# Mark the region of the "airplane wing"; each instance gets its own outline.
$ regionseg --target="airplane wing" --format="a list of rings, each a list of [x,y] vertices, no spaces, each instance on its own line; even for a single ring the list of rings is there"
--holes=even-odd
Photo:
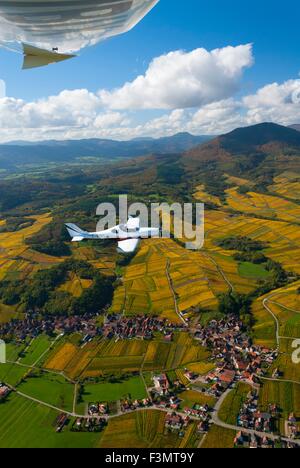
[[[133,253],[137,248],[140,242],[140,239],[129,239],[127,240],[126,240],[118,242],[118,249],[121,253],[130,254],[128,253]]]
[[[66,60],[73,58],[76,55],[68,54],[62,54],[52,51],[41,49],[24,43],[22,44],[23,48],[24,58],[23,69],[28,69],[40,67],[54,63],[60,62]]]
[[[127,228],[129,231],[134,230],[138,230],[140,227],[140,218],[129,218],[128,222],[127,223]]]

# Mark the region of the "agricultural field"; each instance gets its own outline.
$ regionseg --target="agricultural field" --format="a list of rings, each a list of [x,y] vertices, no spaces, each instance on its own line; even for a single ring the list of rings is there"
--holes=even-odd
[[[236,436],[236,432],[232,430],[226,429],[213,425],[210,429],[201,446],[201,448],[206,449],[230,449],[234,448],[234,440]]]
[[[74,385],[67,381],[62,376],[41,372],[37,373],[33,372],[26,377],[26,378],[18,387],[18,391],[19,391],[35,399],[49,404],[66,411],[72,412],[72,408],[74,395]]]
[[[26,342],[16,344],[16,343],[11,342],[6,344],[6,357],[8,362],[16,362],[22,356],[23,356],[24,351],[27,347],[27,346]]]
[[[144,241],[138,253],[129,266],[124,269],[123,285],[116,290],[112,307],[112,312],[134,315],[143,312],[164,317],[175,323],[179,320],[176,310],[172,288],[176,295],[178,309],[182,312],[198,306],[204,309],[217,309],[217,295],[228,291],[228,286],[214,261],[208,256],[202,252],[188,251],[173,241],[166,239]],[[238,277],[237,266],[233,272]],[[231,263],[227,268],[232,268]]]
[[[204,376],[206,375],[214,369],[215,369],[215,364],[211,362],[207,362],[203,361],[202,362],[189,364],[187,366],[188,370],[197,374]]]
[[[10,363],[5,363],[7,364],[0,364],[0,381],[8,384],[14,386],[18,385],[22,380],[30,371],[30,369]]]
[[[208,406],[212,408],[215,406],[216,400],[214,397],[209,396],[205,394],[201,394],[200,392],[191,390],[188,390],[180,394],[180,398],[182,401],[180,405],[181,409],[184,410],[184,408],[188,407],[189,408],[194,408],[195,405],[199,405],[202,406],[207,404]]]
[[[66,340],[55,347],[46,358],[44,365],[46,369],[62,372],[71,379],[82,379],[99,377],[112,374],[120,374],[144,371],[146,372],[176,369],[182,368],[189,364],[193,363],[198,364],[206,361],[209,356],[209,352],[193,340],[188,333],[176,333],[173,342],[169,343],[158,337],[154,341],[128,340],[120,340],[116,342],[112,340],[95,340],[80,348],[73,343]]]
[[[300,316],[299,297],[298,290],[300,286],[300,282],[298,281],[288,287],[279,289],[271,293],[257,299],[252,306],[252,311],[255,319],[254,332],[254,336],[257,343],[272,347],[276,347],[276,324],[275,320],[265,306],[271,311],[278,321],[279,331],[279,336],[286,338],[300,338]]]
[[[300,179],[299,174],[291,172],[285,172],[274,178],[274,185],[269,186],[269,190],[277,194],[282,197],[294,200],[300,200]]]
[[[23,351],[22,356],[19,361],[22,364],[30,366],[37,365],[42,357],[47,351],[51,346],[53,342],[48,336],[44,335],[40,335],[40,336],[31,341],[27,348]]]
[[[228,174],[225,174],[226,179],[229,184],[235,186],[241,187],[245,186],[248,187],[252,187],[256,184],[253,181],[240,177],[233,176]]]
[[[10,306],[0,303],[0,324],[9,322],[10,320],[18,318],[22,314],[19,314],[16,307]]]
[[[63,344],[58,347],[54,348],[54,349],[50,354],[47,359],[45,363],[45,368],[50,370],[63,371],[67,365],[77,353],[77,347],[70,342],[63,342]]]
[[[261,194],[254,192],[249,192],[245,194],[240,194],[236,188],[227,189],[227,203],[230,208],[236,211],[256,215],[267,218],[272,218],[294,223],[300,221],[300,207],[295,203],[276,196]]]
[[[77,412],[80,414],[84,414],[86,408],[89,403],[106,402],[116,402],[120,400],[128,398],[131,400],[142,400],[148,396],[143,380],[140,376],[133,376],[131,377],[120,377],[116,383],[105,382],[95,383],[88,383],[84,384],[84,389],[82,395],[82,401],[77,406]]]
[[[41,268],[47,268],[62,261],[62,259],[53,257],[33,251],[29,246],[25,244],[25,239],[29,238],[38,233],[41,229],[52,221],[52,218],[50,214],[34,215],[31,218],[35,219],[35,223],[31,226],[15,232],[6,232],[0,233],[0,281],[5,278],[14,279],[24,279]]]
[[[205,190],[205,185],[201,185],[197,187],[196,186],[196,190],[193,196],[196,200],[201,202],[204,203],[209,203],[218,206],[222,207],[222,203],[219,197],[208,194]]]
[[[115,260],[116,258],[116,253],[115,246],[112,244],[111,246],[99,247],[93,243],[87,242],[75,244],[75,243],[71,246],[72,252],[72,257],[77,260],[82,260],[90,263],[94,267],[99,270],[102,274],[113,275],[115,270],[116,264]],[[81,285],[84,289],[89,286],[81,280]]]
[[[269,404],[276,404],[280,410],[280,420],[278,429],[282,435],[285,435],[285,422],[291,413],[295,413],[295,417],[299,420],[300,416],[300,384],[295,384],[283,382],[274,382],[266,381],[260,391],[259,404],[262,411],[268,411]]]
[[[241,277],[252,279],[264,279],[269,278],[270,274],[263,266],[254,264],[249,262],[244,262],[239,265],[239,273]]]
[[[264,251],[265,255],[274,261],[279,263],[288,271],[296,274],[300,274],[300,231],[298,225],[285,222],[261,219],[253,217],[249,218],[247,216],[239,214],[235,215],[220,211],[207,211],[206,216],[206,232],[205,249],[211,257],[215,253],[221,254],[223,258],[228,258],[236,252],[227,251],[216,245],[216,242],[225,238],[238,236],[242,235],[256,241],[267,243],[267,247]],[[234,277],[232,282],[237,284],[238,289],[239,287],[238,282],[242,280]],[[236,266],[238,270],[238,263],[233,262]],[[244,285],[245,280],[241,282]]]
[[[59,414],[55,411],[25,399],[15,394],[11,394],[5,404],[0,405],[0,448],[91,448],[99,444],[99,438],[102,435],[91,433],[73,433],[68,428],[58,435],[55,431],[55,421]]]
[[[175,448],[180,446],[182,448],[192,448],[197,447],[198,439],[195,433],[195,426],[194,422],[187,430],[183,439],[179,439],[177,434],[166,431],[164,426],[166,413],[154,410],[148,410],[146,411],[141,411],[116,418],[110,420],[100,440],[99,447],[104,448]]]
[[[277,345],[276,334],[276,323],[274,319],[269,312],[264,306],[263,301],[269,296],[267,295],[255,300],[251,307],[255,323],[253,327],[254,340],[256,344],[266,347],[270,349],[276,349]]]
[[[93,282],[92,280],[84,279],[80,278],[79,276],[74,273],[71,273],[69,278],[64,284],[59,287],[59,290],[62,291],[66,292],[70,294],[74,297],[79,297],[81,296],[83,291],[86,289],[90,288],[92,286]]]
[[[288,381],[296,382],[300,382],[300,368],[299,364],[293,363],[292,358],[292,354],[294,351],[292,344],[293,340],[281,339],[280,342],[280,354],[278,358],[275,362],[270,372],[270,377],[274,370],[278,370],[280,374],[280,379]]]
[[[247,396],[252,389],[249,385],[243,383],[239,383],[228,395],[224,401],[220,409],[219,414],[220,419],[227,424],[237,426],[237,420],[238,416],[243,404],[247,397]]]

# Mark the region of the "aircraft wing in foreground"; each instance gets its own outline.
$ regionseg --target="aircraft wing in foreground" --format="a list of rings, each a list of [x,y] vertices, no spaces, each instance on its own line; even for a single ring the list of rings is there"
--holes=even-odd
[[[0,0],[0,46],[13,52],[24,53],[24,62],[23,69],[35,68],[69,59],[81,50],[94,45],[109,38],[123,34],[134,28],[151,10],[160,0]],[[28,55],[27,48],[32,48]]]

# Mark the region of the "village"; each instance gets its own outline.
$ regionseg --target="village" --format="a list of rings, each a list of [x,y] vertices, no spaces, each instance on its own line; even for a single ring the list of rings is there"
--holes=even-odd
[[[199,326],[195,334],[195,339],[199,341],[201,345],[206,347],[211,351],[212,355],[211,360],[216,363],[216,368],[210,373],[203,378],[203,383],[207,383],[211,384],[210,392],[218,398],[229,387],[235,383],[242,380],[257,388],[259,385],[259,378],[265,376],[272,365],[278,356],[278,352],[274,351],[254,345],[245,330],[242,322],[235,316],[230,316],[227,320],[223,319],[219,321],[213,320],[205,327]]]
[[[178,382],[172,387],[166,374],[153,375],[153,387],[149,388],[149,397],[142,400],[133,400],[126,398],[119,402],[119,409],[117,414],[111,414],[109,404],[105,402],[98,402],[90,403],[87,408],[87,415],[83,417],[77,417],[72,424],[71,430],[77,432],[101,432],[106,426],[110,418],[133,412],[157,409],[165,412],[165,431],[177,434],[179,438],[183,438],[190,424],[196,421],[198,438],[204,437],[208,432],[213,422],[212,417],[215,409],[206,404],[202,405],[196,404],[192,407],[186,406],[182,408],[180,395],[183,390],[188,390]],[[274,448],[277,441],[282,447],[291,448],[297,448],[299,444],[291,442],[298,435],[296,420],[292,413],[287,422],[290,432],[290,441],[282,440],[274,438],[279,410],[275,405],[270,405],[269,413],[261,412],[258,408],[258,391],[254,389],[249,393],[240,410],[237,420],[237,425],[241,428],[234,439],[234,446],[238,448],[260,448],[267,449]],[[60,433],[69,422],[69,418],[62,413],[56,420],[56,431]]]
[[[180,324],[172,324],[169,320],[156,317],[142,315],[133,317],[126,317],[118,315],[111,315],[106,317],[102,330],[103,336],[109,339],[126,339],[139,338],[145,340],[149,340],[153,339],[155,333],[162,333],[167,337],[172,338],[172,332],[186,329],[187,326]]]
[[[235,447],[270,448],[275,445],[272,436],[276,431],[276,424],[280,409],[271,404],[268,412],[260,412],[258,404],[258,396],[261,378],[267,375],[279,354],[275,351],[254,345],[249,337],[243,324],[237,316],[232,315],[220,320],[213,320],[205,326],[193,323],[193,326],[184,324],[174,325],[168,320],[143,315],[132,317],[126,317],[118,315],[106,315],[101,326],[96,318],[88,316],[82,317],[48,317],[41,320],[36,317],[27,317],[23,320],[15,320],[0,327],[0,336],[9,336],[13,329],[14,335],[19,342],[29,336],[33,338],[45,332],[50,335],[80,333],[82,346],[98,336],[108,340],[151,340],[159,334],[164,341],[172,342],[174,331],[189,331],[199,345],[210,351],[208,361],[213,364],[213,369],[205,375],[200,375],[185,368],[184,373],[187,385],[178,379],[171,382],[166,372],[152,375],[152,385],[147,388],[148,397],[138,401],[126,397],[118,403],[117,414],[111,414],[108,402],[91,402],[88,406],[86,415],[74,419],[71,430],[78,432],[101,432],[110,418],[131,412],[157,409],[166,413],[165,422],[165,430],[177,433],[179,437],[183,437],[191,422],[197,422],[197,432],[200,438],[207,433],[212,424],[215,409],[207,404],[198,404],[182,406],[181,394],[192,389],[207,397],[213,397],[218,401],[225,392],[233,388],[240,382],[248,383],[252,388],[242,406],[235,425],[241,429],[234,441]],[[286,432],[291,440],[298,437],[297,421],[292,413],[286,424]],[[61,413],[54,424],[58,433],[63,431],[70,421],[69,415]],[[0,384],[0,400],[7,397],[11,390],[4,384]],[[248,431],[254,431],[251,436]],[[265,437],[259,436],[263,432]]]
[[[7,323],[0,325],[0,337],[10,339],[12,336],[14,341],[21,342],[28,338],[34,338],[44,333],[50,336],[54,336],[60,334],[69,335],[75,333],[79,333],[83,335],[82,342],[84,343],[91,340],[97,336],[102,336],[108,339],[138,339],[149,340],[153,339],[155,333],[163,333],[168,336],[176,330],[185,330],[187,326],[180,324],[173,324],[168,320],[143,315],[132,317],[126,317],[119,315],[109,315],[105,316],[103,325],[99,325],[95,316],[87,314],[82,316],[63,316],[59,317],[53,316],[49,316],[41,318],[34,314],[26,314],[24,320],[18,320],[14,319]]]
[[[215,370],[202,377],[186,369],[185,376],[193,389],[196,383],[200,392],[219,399],[226,391],[242,381],[248,383],[252,388],[240,411],[236,423],[242,429],[234,441],[236,446],[248,446],[254,448],[271,448],[274,444],[272,436],[276,430],[276,423],[280,410],[276,405],[269,404],[269,412],[261,412],[258,407],[258,394],[260,386],[260,378],[266,376],[278,356],[278,352],[254,345],[247,334],[244,326],[237,316],[232,315],[225,319],[212,321],[204,327],[199,324],[193,332],[195,339],[203,346],[212,351],[210,360],[216,364]],[[203,434],[207,432],[211,424],[214,410],[207,405],[195,405],[191,407],[180,408],[181,401],[180,393],[187,389],[180,381],[173,382],[172,387],[165,373],[153,376],[153,387],[148,389],[150,398],[145,400],[132,402],[128,400],[121,402],[121,409],[122,413],[153,407],[166,411],[165,426],[167,430],[176,431],[182,436],[185,429],[192,420],[198,420],[198,433]],[[290,439],[295,439],[298,435],[298,427],[293,413],[287,422]],[[108,322],[106,326],[111,334],[113,329],[122,334],[124,329],[113,322]],[[266,434],[263,438],[243,433],[243,429]],[[144,324],[148,321],[140,319],[140,323]],[[203,382],[203,388],[198,386]],[[123,322],[128,325],[126,318]],[[151,319],[148,323],[153,326]],[[158,323],[154,322],[156,328]]]

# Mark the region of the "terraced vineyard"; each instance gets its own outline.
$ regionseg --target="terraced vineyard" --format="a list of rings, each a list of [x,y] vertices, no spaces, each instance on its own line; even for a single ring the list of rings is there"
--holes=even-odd
[[[153,341],[148,342],[139,340],[124,340],[114,341],[104,340],[94,341],[81,348],[77,347],[73,344],[67,341],[57,345],[49,354],[44,365],[46,369],[65,373],[70,379],[87,378],[94,378],[111,374],[146,371],[160,371],[181,368],[189,364],[203,362],[204,366],[209,355],[209,352],[201,347],[190,337],[188,333],[178,333],[172,343],[166,343],[163,339],[158,338]]]

